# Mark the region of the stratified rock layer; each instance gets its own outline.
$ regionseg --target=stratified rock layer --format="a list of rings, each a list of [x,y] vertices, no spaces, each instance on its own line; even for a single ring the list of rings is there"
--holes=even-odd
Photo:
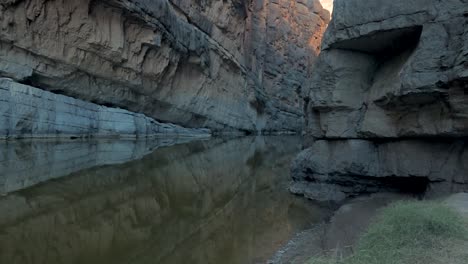
[[[11,0],[0,3],[0,75],[43,89],[103,105],[115,106],[146,115],[159,121],[174,123],[189,127],[207,127],[217,131],[301,131],[303,122],[301,90],[308,77],[320,45],[321,39],[329,18],[328,12],[322,9],[318,0],[286,1],[266,1],[224,0],[206,1],[184,0],[110,0],[102,1],[80,0],[74,1]]]
[[[138,114],[120,109],[107,107],[48,92],[29,86],[17,83],[10,79],[0,78],[0,139],[30,138],[85,137],[135,137],[168,136],[209,137],[211,132],[207,129],[189,129],[171,124],[163,124],[142,114]]]
[[[307,133],[318,140],[298,157],[292,170],[295,181],[292,191],[311,197],[339,193],[338,199],[365,191],[374,192],[400,181],[400,187],[423,179],[432,182],[446,181],[456,185],[468,183],[466,140],[462,139],[468,136],[468,2],[463,0],[441,1],[392,1],[335,0],[333,19],[324,38],[323,49],[314,72],[310,88],[304,95],[306,99]]]

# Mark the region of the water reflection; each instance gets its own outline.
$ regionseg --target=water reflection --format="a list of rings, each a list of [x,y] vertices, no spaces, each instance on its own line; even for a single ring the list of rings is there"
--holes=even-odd
[[[330,212],[305,200],[290,195],[287,190],[290,161],[299,150],[300,142],[298,138],[290,137],[256,138],[252,137],[232,140],[215,139],[160,148],[138,160],[127,161],[144,155],[131,155],[126,159],[117,158],[115,164],[80,170],[87,166],[70,166],[78,169],[71,175],[5,195],[0,200],[0,263],[48,263],[138,263],[263,263],[295,233],[325,219]],[[46,157],[54,164],[64,164],[59,155]],[[106,160],[113,151],[101,156]],[[6,193],[15,189],[8,187]]]
[[[12,141],[0,141],[0,194],[4,194],[26,188],[51,179],[62,177],[77,171],[102,165],[118,164],[141,158],[159,148],[189,142],[189,138],[155,138],[135,141],[129,140],[114,141],[116,140],[61,141],[59,140],[54,141],[40,140]]]

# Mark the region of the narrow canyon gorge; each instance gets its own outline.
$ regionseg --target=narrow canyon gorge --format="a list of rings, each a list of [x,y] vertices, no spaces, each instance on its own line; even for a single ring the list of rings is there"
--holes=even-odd
[[[379,210],[396,201],[407,199],[435,200],[455,193],[468,192],[468,0],[189,0],[0,0],[0,261],[11,264],[62,263],[161,263],[258,264],[307,263],[309,256],[333,250],[352,255],[354,245]]]

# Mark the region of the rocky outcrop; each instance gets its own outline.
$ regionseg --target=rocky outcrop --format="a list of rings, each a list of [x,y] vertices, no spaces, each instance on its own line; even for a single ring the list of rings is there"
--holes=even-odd
[[[303,122],[301,91],[308,77],[319,48],[323,32],[328,22],[328,12],[322,9],[318,0],[276,1],[217,0],[213,1],[178,0],[109,0],[103,1],[81,0],[76,1],[38,0],[10,0],[0,3],[0,75],[42,89],[102,105],[122,108],[137,113],[141,113],[161,122],[169,122],[188,127],[206,127],[216,131],[241,131],[260,132],[301,131]]]
[[[391,184],[407,185],[409,180],[436,182],[444,181],[459,185],[468,183],[466,138],[468,133],[468,2],[463,0],[443,1],[394,1],[390,3],[384,1],[336,0],[334,4],[334,15],[323,41],[323,49],[309,89],[304,95],[306,99],[307,133],[318,140],[297,158],[292,170],[295,181],[292,191],[310,196],[320,196],[326,193],[341,193],[340,198],[364,191],[373,191]],[[315,189],[311,186],[321,186]]]
[[[131,137],[179,136],[192,137],[209,137],[211,132],[207,129],[189,129],[174,125],[161,123],[142,114],[138,114],[120,109],[107,107],[64,96],[14,82],[10,79],[0,78],[0,139],[31,138],[52,138],[103,137]]]
[[[292,172],[295,181],[290,188],[293,193],[302,194],[308,198],[316,200],[332,200],[339,201],[349,196],[356,196],[360,194],[391,190],[395,191],[402,190],[410,192],[425,192],[431,183],[435,192],[468,190],[468,145],[466,140],[435,141],[415,140],[401,140],[390,142],[375,142],[368,140],[351,140],[334,141],[318,140],[312,146],[301,153],[294,162]],[[445,182],[450,183],[450,186],[439,184]]]

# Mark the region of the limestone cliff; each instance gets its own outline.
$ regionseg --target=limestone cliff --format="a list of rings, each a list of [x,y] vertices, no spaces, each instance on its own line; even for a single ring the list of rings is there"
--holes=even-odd
[[[45,91],[25,85],[19,84],[7,78],[0,78],[0,139],[37,138],[71,138],[94,137],[112,137],[127,138],[150,137],[182,136],[187,137],[209,137],[212,133],[207,129],[189,129],[171,124],[161,123],[142,114],[133,113],[126,110],[97,105],[92,103]]]
[[[47,0],[7,0],[0,3],[0,77],[8,77],[27,85],[102,105],[121,108],[142,114],[162,122],[169,122],[189,127],[205,127],[217,131],[241,131],[258,132],[301,131],[303,122],[301,91],[311,71],[329,16],[317,0],[286,1],[210,0],[85,0],[69,1]]]
[[[293,166],[292,172],[296,182],[292,187],[292,191],[312,197],[339,193],[336,199],[362,192],[372,192],[381,188],[417,185],[421,187],[425,183],[444,182],[446,187],[457,189],[468,182],[468,154],[466,138],[468,134],[468,2],[464,0],[436,1],[420,0],[410,1],[402,0],[390,2],[381,0],[368,1],[360,0],[335,0],[333,18],[325,35],[321,54],[308,91],[304,94],[307,104],[306,108],[308,134],[318,140],[297,158]]]

